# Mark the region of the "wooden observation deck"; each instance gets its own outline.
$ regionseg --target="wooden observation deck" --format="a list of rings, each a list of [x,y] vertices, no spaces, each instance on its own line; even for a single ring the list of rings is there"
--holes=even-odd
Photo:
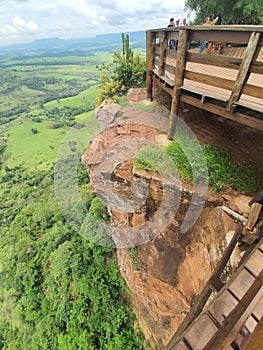
[[[153,87],[155,83],[172,96],[170,124],[168,133],[170,137],[174,137],[176,115],[178,115],[181,103],[185,103],[248,126],[263,132],[263,26],[213,26],[190,26],[147,30],[147,98],[153,99]],[[216,48],[216,44],[209,55],[206,48],[200,55],[198,45],[201,40],[224,44],[224,48],[220,53]],[[168,39],[178,40],[177,50],[168,50]]]

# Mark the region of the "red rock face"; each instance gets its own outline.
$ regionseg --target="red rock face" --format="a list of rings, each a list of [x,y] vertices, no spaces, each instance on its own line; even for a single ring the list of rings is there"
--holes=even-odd
[[[128,140],[136,140],[136,145],[142,146],[145,140],[155,143],[165,134],[156,127],[135,123],[138,111],[131,108],[125,108],[123,121],[109,127],[95,137],[89,148],[82,157],[82,162],[87,165],[92,185],[97,195],[106,201],[111,217],[112,226],[119,229],[116,236],[112,235],[114,242],[121,247],[123,242],[134,243],[134,237],[125,236],[127,230],[135,229],[136,234],[145,238],[142,242],[130,250],[125,248],[118,248],[117,253],[120,270],[131,290],[134,308],[145,334],[153,336],[160,349],[166,345],[190,309],[193,302],[208,280],[220,259],[235,228],[236,224],[218,205],[220,197],[207,198],[204,208],[196,224],[184,234],[180,231],[190,204],[193,193],[191,186],[178,183],[168,184],[166,193],[163,180],[158,173],[153,173],[143,170],[134,169],[134,157],[130,156]],[[178,207],[168,221],[166,217],[171,205],[175,205],[178,200]],[[158,218],[158,223],[153,220],[161,205],[164,205]],[[139,119],[148,118],[146,113],[139,113]],[[144,225],[149,222],[148,231],[144,232]],[[147,188],[147,197],[140,195]],[[165,193],[172,199],[167,201]],[[161,115],[161,122],[167,123]],[[154,231],[158,224],[161,229]],[[133,122],[127,123],[127,119]]]
[[[160,348],[164,347],[189,311],[195,298],[201,291],[208,280],[220,259],[227,244],[227,235],[234,234],[235,224],[231,218],[218,207],[214,206],[211,202],[204,209],[201,216],[195,226],[185,234],[180,233],[180,227],[189,204],[191,195],[185,191],[181,205],[170,225],[157,237],[146,243],[136,247],[140,267],[135,267],[126,249],[118,249],[118,260],[121,271],[132,293],[135,305],[139,306],[138,314],[143,318],[147,326]],[[140,225],[141,217],[134,216],[125,221],[124,225]],[[115,216],[116,212],[112,212],[112,221],[118,220],[119,213]]]

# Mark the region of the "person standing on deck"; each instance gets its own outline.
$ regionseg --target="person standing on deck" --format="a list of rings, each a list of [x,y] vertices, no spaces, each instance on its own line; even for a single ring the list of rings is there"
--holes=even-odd
[[[199,54],[200,53],[202,53],[206,47],[207,42],[208,44],[208,48],[207,52],[210,53],[211,53],[212,46],[212,42],[205,41],[201,41],[200,44]],[[218,20],[218,17],[215,18],[211,23],[210,18],[211,17],[206,17],[205,20],[204,24],[203,24],[204,26],[215,25]]]
[[[176,50],[175,49],[175,40],[173,39],[169,39],[168,42],[168,49]],[[175,25],[174,18],[170,18],[170,25],[169,23],[168,27],[175,27]]]
[[[187,26],[187,23],[186,18],[183,18],[181,24],[180,22],[180,26]]]
[[[179,27],[180,19],[178,19],[177,21],[176,19],[176,23],[175,26],[178,27]],[[177,50],[178,44],[178,40],[176,40],[175,43],[175,50]]]

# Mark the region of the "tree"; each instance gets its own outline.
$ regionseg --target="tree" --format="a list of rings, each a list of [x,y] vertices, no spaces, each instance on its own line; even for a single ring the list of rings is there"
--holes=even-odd
[[[262,5],[262,0],[186,0],[185,7],[196,12],[196,17],[194,22],[197,24],[201,24],[204,22],[204,18],[208,16],[212,18],[219,16],[222,20],[221,24],[255,24],[253,25],[263,24]]]

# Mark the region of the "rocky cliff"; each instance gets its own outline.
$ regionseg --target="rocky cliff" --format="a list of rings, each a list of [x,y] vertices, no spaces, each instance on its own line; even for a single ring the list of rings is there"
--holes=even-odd
[[[155,107],[151,110],[132,104],[122,108],[104,105],[97,112],[97,118],[103,122],[102,131],[94,139],[82,158],[83,163],[87,165],[93,189],[107,204],[112,228],[111,235],[117,247],[117,253],[120,269],[131,291],[135,311],[147,337],[153,337],[160,348],[166,344],[185,317],[194,301],[212,274],[236,228],[236,223],[222,208],[223,203],[228,202],[243,215],[247,215],[249,210],[247,203],[251,199],[245,196],[240,203],[230,194],[225,198],[208,193],[203,203],[203,209],[196,223],[186,232],[182,233],[181,228],[190,205],[194,192],[194,188],[179,181],[170,181],[165,179],[157,172],[135,169],[134,162],[136,152],[147,143],[161,144],[168,143],[165,131],[168,125],[167,115],[162,109]],[[236,250],[226,273],[236,266],[240,258],[240,252]]]

